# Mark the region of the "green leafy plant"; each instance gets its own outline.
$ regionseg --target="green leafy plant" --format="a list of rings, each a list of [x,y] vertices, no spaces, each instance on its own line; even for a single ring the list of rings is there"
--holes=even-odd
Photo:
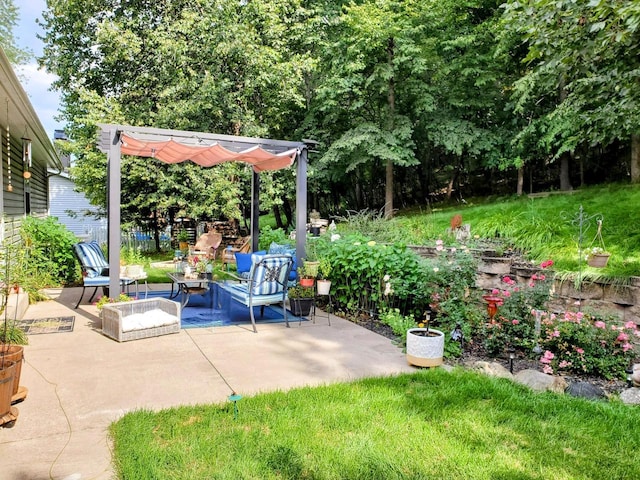
[[[397,342],[399,346],[405,347],[407,338],[407,330],[411,328],[415,328],[417,325],[413,315],[402,315],[399,308],[388,308],[381,311],[379,318],[380,322],[390,327],[392,331],[398,338]]]
[[[188,233],[186,229],[182,228],[178,233],[176,239],[180,242],[188,242],[189,238],[189,237]]]
[[[318,278],[324,280],[328,280],[331,273],[331,262],[328,257],[319,257],[318,274]]]
[[[305,287],[298,285],[288,288],[288,296],[290,299],[297,298],[315,298],[315,289],[312,287]]]
[[[142,251],[140,246],[137,247],[131,244],[129,244],[121,249],[120,258],[121,256],[121,262],[127,265],[144,265],[147,263],[145,258],[142,254]]]
[[[110,297],[106,295],[101,296],[95,304],[98,310],[101,311],[104,305],[111,303],[119,303],[131,301],[135,300],[135,297],[131,297],[121,292],[118,297],[114,298]]]
[[[77,278],[78,270],[71,246],[79,240],[54,217],[41,218],[28,216],[23,219],[20,231],[22,245],[15,248],[14,263],[20,267],[13,277],[31,296],[40,288],[59,285],[72,282]]]

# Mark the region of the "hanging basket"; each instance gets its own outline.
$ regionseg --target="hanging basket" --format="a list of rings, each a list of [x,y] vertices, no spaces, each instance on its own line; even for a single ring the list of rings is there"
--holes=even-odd
[[[602,268],[606,267],[610,256],[610,254],[592,254],[588,256],[587,262],[589,266],[597,268]]]

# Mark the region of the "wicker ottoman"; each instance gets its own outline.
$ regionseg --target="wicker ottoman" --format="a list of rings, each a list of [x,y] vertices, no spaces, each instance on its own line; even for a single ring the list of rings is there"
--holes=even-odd
[[[180,304],[176,302],[162,298],[154,298],[105,305],[102,310],[102,334],[121,342],[180,332]]]

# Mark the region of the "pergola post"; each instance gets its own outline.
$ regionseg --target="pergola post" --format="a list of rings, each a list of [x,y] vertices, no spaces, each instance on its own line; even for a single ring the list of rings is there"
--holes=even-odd
[[[258,244],[259,242],[259,218],[260,212],[259,205],[260,183],[260,178],[259,173],[252,171],[252,186],[251,190],[252,194],[251,203],[250,224],[251,232],[250,230],[251,238],[251,251],[255,252],[259,250]]]
[[[302,265],[302,260],[306,254],[305,248],[306,242],[307,200],[307,168],[308,158],[307,156],[308,148],[302,148],[297,158],[296,175],[296,253],[297,265]]]
[[[108,225],[108,250],[109,272],[109,297],[116,298],[120,291],[120,245],[121,241],[120,224],[121,174],[121,150],[119,132],[115,129],[109,129],[108,133],[110,140],[107,161],[107,203]]]

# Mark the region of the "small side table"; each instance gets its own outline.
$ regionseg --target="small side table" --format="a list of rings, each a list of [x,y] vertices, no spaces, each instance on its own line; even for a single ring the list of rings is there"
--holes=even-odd
[[[316,312],[316,308],[319,298],[326,297],[328,301],[326,312],[327,314],[328,325],[331,326],[330,316],[332,309],[332,297],[331,293],[324,295],[316,294],[313,304],[312,309],[312,320],[315,324]]]
[[[133,276],[129,275],[126,277],[131,280],[133,280],[133,282],[135,286],[135,290],[136,298],[139,298],[139,282],[143,280],[144,281],[145,289],[145,296],[144,298],[146,299],[148,295],[148,287],[147,278],[148,278],[146,273],[137,276]]]

